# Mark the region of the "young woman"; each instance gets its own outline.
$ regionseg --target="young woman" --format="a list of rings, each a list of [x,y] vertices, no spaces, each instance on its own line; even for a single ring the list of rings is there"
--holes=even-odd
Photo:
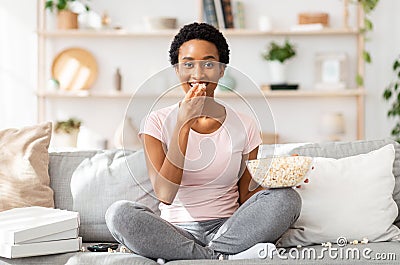
[[[260,258],[260,254],[268,244],[258,244],[264,242],[275,243],[279,238],[299,216],[301,205],[301,199],[297,192],[291,188],[266,190],[261,188],[250,189],[251,177],[244,164],[247,159],[255,159],[261,142],[260,134],[253,119],[214,100],[214,94],[218,81],[224,75],[225,65],[229,63],[229,48],[223,34],[210,25],[203,23],[193,23],[183,27],[175,37],[170,48],[170,60],[181,82],[181,86],[186,94],[183,100],[169,107],[154,111],[148,116],[142,126],[140,134],[144,147],[148,171],[155,193],[160,202],[161,218],[145,206],[134,202],[122,201],[114,203],[108,210],[106,216],[107,224],[115,239],[137,254],[151,258],[162,258],[167,260],[186,259],[227,259]]]

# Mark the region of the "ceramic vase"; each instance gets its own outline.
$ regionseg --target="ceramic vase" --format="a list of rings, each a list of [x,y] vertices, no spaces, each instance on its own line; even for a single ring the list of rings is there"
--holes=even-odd
[[[282,84],[287,83],[286,72],[286,64],[282,63],[278,61],[271,61],[269,62],[270,76],[270,84]]]
[[[79,131],[78,129],[76,130],[74,130],[69,133],[63,132],[55,132],[52,140],[52,146],[55,147],[59,148],[64,147],[77,147],[77,143]]]
[[[60,10],[59,12],[58,10],[57,21],[58,29],[77,29],[78,27],[78,14],[72,12],[68,10]]]
[[[116,148],[122,149],[137,150],[141,148],[142,144],[139,138],[138,137],[138,131],[134,124],[133,123],[131,118],[130,117],[126,117],[120,124],[117,128],[117,129],[114,136],[114,144]]]

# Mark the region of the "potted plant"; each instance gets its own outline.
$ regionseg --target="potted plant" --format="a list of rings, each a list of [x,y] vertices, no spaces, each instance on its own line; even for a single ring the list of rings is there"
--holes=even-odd
[[[57,147],[76,147],[77,145],[77,141],[79,130],[81,125],[81,121],[75,118],[70,118],[70,119],[62,121],[57,121],[54,128],[54,138],[53,145]]]
[[[269,62],[270,70],[271,74],[270,79],[271,77],[271,84],[283,84],[287,82],[286,77],[286,66],[285,62],[296,55],[296,52],[293,44],[286,40],[284,44],[280,45],[275,42],[271,42],[268,48],[262,53],[262,57]]]
[[[396,141],[400,142],[400,120],[399,122],[400,114],[400,92],[399,88],[400,84],[400,56],[394,61],[393,66],[393,70],[395,74],[395,79],[388,85],[384,91],[383,96],[383,97],[386,101],[390,101],[393,97],[391,108],[388,110],[387,115],[389,117],[397,118],[395,125],[392,130],[391,134],[395,139]]]
[[[71,3],[76,2],[74,3],[79,3],[85,7],[86,11],[90,10],[89,6],[86,4],[83,5],[82,3],[76,0],[46,0],[45,7],[47,9],[51,11],[57,10],[57,23],[58,29],[77,29],[78,27],[78,14],[72,11],[71,8]]]

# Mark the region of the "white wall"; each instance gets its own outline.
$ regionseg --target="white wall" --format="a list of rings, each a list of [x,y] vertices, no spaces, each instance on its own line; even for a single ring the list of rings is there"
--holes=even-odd
[[[33,93],[36,86],[36,37],[34,33],[36,26],[36,1],[24,0],[24,8],[20,9],[20,1],[1,0],[0,8],[0,128],[14,127],[36,123],[36,100]],[[365,82],[367,91],[366,104],[366,129],[365,134],[368,139],[385,137],[389,135],[393,122],[386,119],[388,104],[382,100],[382,93],[385,86],[392,78],[391,67],[393,60],[400,52],[400,19],[396,13],[400,6],[399,0],[381,0],[372,17],[375,27],[367,46],[373,57],[373,65],[367,65]],[[154,39],[150,41],[143,39],[131,41],[121,39],[117,41],[106,40],[96,48],[112,50],[132,49],[132,53],[126,53],[126,57],[121,56],[108,61],[103,65],[102,71],[96,84],[102,84],[103,90],[112,85],[112,71],[118,65],[128,65],[134,59],[142,63],[146,58],[133,58],[134,49],[151,49],[160,60],[150,68],[145,68],[142,64],[138,64],[136,69],[124,70],[125,81],[134,86],[143,81],[141,77],[168,65],[166,52],[169,39]],[[57,118],[63,118],[70,114],[86,112],[86,124],[110,139],[117,124],[122,113],[127,102],[123,100],[110,102],[101,99],[98,103],[89,102],[82,107],[82,103],[59,100],[51,104],[71,105],[70,112],[61,110],[50,113]],[[235,38],[231,39],[232,55],[232,65],[242,70],[258,83],[265,81],[266,64],[258,56],[256,52],[267,43],[268,39],[255,37],[252,41]],[[259,15],[268,14],[275,21],[285,21],[280,28],[295,23],[295,14],[301,5],[295,3],[285,4],[281,1],[275,1],[273,8],[257,8],[256,0],[245,1],[249,7],[245,12],[249,28],[256,28],[256,19]],[[141,15],[133,15],[149,12],[157,1],[140,1],[140,10],[138,10],[138,1],[127,1],[123,9],[113,4],[111,9],[109,3],[104,0],[91,1],[94,10],[101,12],[107,7],[112,18],[121,15],[118,22],[132,28],[141,23]],[[297,129],[293,133],[303,136],[298,140],[313,140],[315,134],[308,128],[315,122],[311,114],[308,123],[297,124],[295,115],[296,109],[305,107],[298,102],[277,100],[272,105],[283,116],[276,124],[282,130],[289,128],[294,124]],[[312,41],[298,37],[299,56],[294,60],[291,71],[292,81],[302,80],[306,87],[313,82],[311,74],[305,77],[302,66],[310,53],[319,50],[326,44],[324,40]],[[169,9],[154,9],[150,12],[161,14],[176,12],[173,4],[182,3],[189,12],[180,13],[180,25],[188,22],[196,13],[193,8],[184,1],[174,0]],[[318,6],[331,5],[330,10],[339,10],[332,14],[331,19],[333,25],[340,25],[340,7],[341,1],[322,1],[312,0],[309,6],[318,10]],[[315,105],[306,103],[306,107],[314,105],[317,109],[331,104],[331,110],[342,103],[333,101],[328,104],[324,100]],[[355,132],[351,130],[348,134],[349,139],[354,138]],[[286,135],[288,142],[296,138],[292,135]],[[260,1],[267,7],[272,1]],[[105,116],[112,120],[108,123],[104,123]],[[71,40],[59,40],[66,45]],[[350,104],[348,114],[353,112]],[[348,123],[356,122],[350,117]],[[120,14],[126,12],[126,17]],[[350,20],[354,23],[354,16]]]
[[[36,1],[26,0],[21,1],[3,0],[0,3],[0,128],[17,127],[35,123],[36,119],[35,111],[36,107],[34,93],[36,86],[36,69],[37,62],[36,49],[37,45],[35,32],[36,26]]]

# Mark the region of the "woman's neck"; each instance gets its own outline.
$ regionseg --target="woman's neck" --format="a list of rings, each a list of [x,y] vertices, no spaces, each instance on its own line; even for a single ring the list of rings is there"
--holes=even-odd
[[[214,97],[207,96],[204,101],[204,105],[202,111],[202,116],[209,117],[217,120],[224,119],[225,115],[226,115],[225,108],[224,106],[219,103],[215,101]]]

